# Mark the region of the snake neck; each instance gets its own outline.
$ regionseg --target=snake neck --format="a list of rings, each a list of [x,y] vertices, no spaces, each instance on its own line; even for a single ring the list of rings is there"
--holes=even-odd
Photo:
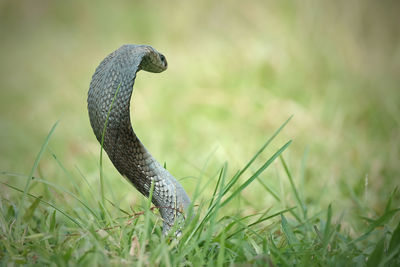
[[[150,192],[151,184],[154,183],[152,202],[159,210],[164,222],[164,232],[168,231],[177,218],[181,218],[183,211],[187,210],[190,200],[182,186],[167,170],[163,168],[147,150],[133,131],[130,118],[130,102],[136,73],[142,69],[149,70],[155,72],[160,72],[159,66],[154,64],[154,58],[157,51],[149,46],[125,45],[112,53],[101,62],[92,78],[88,95],[88,108],[91,125],[98,141],[102,142],[104,126],[105,127],[103,147],[117,170],[125,177],[144,195],[148,197]]]

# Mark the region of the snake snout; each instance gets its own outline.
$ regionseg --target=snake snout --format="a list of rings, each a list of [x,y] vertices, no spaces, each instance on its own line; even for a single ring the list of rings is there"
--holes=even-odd
[[[159,52],[159,56],[160,60],[164,66],[165,68],[165,70],[168,66],[167,60],[166,59],[164,55],[160,53]]]

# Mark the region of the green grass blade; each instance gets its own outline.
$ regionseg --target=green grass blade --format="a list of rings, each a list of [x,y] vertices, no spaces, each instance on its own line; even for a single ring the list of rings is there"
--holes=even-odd
[[[290,225],[287,221],[284,215],[282,213],[281,215],[281,219],[282,229],[286,236],[289,244],[290,245],[292,246],[298,244],[299,242],[293,231],[292,227]]]
[[[211,176],[203,187],[202,189],[200,186],[201,182],[206,172],[206,170],[213,155],[215,154],[216,150],[215,148],[207,157],[205,164],[204,163],[202,168],[201,168],[199,177],[197,178],[197,182],[195,188],[195,190],[192,196],[192,203],[195,203],[197,199],[201,194],[204,189],[205,191],[206,186],[213,180]],[[190,205],[189,210],[189,214],[192,214],[193,212],[193,205]]]
[[[151,183],[149,195],[146,205],[145,216],[144,229],[143,238],[141,242],[141,248],[139,258],[138,266],[142,266],[144,259],[145,248],[148,241],[149,232],[150,226],[150,219],[151,209],[150,211],[151,206],[154,189],[154,182],[152,179]]]
[[[209,221],[210,221],[209,227],[205,237],[206,239],[206,246],[209,245],[208,241],[212,239],[211,238],[214,232],[214,228],[216,227],[216,218],[218,214],[219,208],[220,210],[220,205],[219,205],[221,201],[222,195],[223,186],[225,182],[226,172],[226,168],[222,168],[220,176],[221,178],[221,182],[220,191],[218,195],[217,193],[217,198],[215,202],[215,208],[213,212],[211,213]],[[201,228],[200,229],[199,233],[201,233],[203,229]],[[202,227],[205,225],[203,223]],[[227,165],[223,166],[226,167],[226,166]]]
[[[251,159],[245,166],[245,167],[236,174],[227,185],[224,191],[224,195],[225,195],[241,176],[253,163],[258,157],[268,146],[274,139],[282,130],[288,123],[292,118],[294,116],[292,115],[282,124],[264,144],[256,153]]]
[[[20,230],[20,219],[22,211],[23,205],[24,207],[24,202],[27,195],[30,183],[34,173],[37,168],[45,150],[49,142],[51,137],[55,130],[59,122],[60,121],[56,121],[52,127],[45,140],[41,147],[41,148],[37,156],[26,181],[25,187],[23,191],[23,194],[20,200],[19,205],[17,212],[16,227],[16,233],[19,234]]]
[[[245,227],[247,228],[242,228],[238,230],[232,234],[227,237],[226,239],[229,239],[234,236],[246,229],[249,228],[254,227],[254,226],[259,224],[264,221],[269,220],[275,217],[283,214],[290,211],[291,210],[296,208],[297,207],[292,207],[275,213],[264,218],[262,218],[253,223],[250,224]]]
[[[74,178],[71,174],[65,167],[62,163],[58,158],[55,152],[54,152],[50,149],[49,149],[52,155],[52,156],[67,178],[68,178],[68,181],[72,184],[75,189],[75,191],[84,199],[80,200],[80,199],[78,200],[82,203],[86,203],[88,202],[84,195],[80,186],[76,183]],[[85,204],[85,207],[88,208],[88,206],[89,205]]]
[[[387,203],[385,207],[385,212],[387,212],[391,209],[391,205],[393,201],[393,198],[398,190],[398,189],[397,185],[390,195],[388,199]]]
[[[384,213],[382,216],[377,219],[372,221],[372,222],[365,233],[356,239],[350,242],[350,244],[358,242],[367,238],[370,233],[378,227],[389,221],[396,213],[400,211],[400,208],[397,208]]]
[[[234,192],[226,199],[219,205],[222,207],[228,203],[238,194],[248,186],[255,179],[282,153],[289,146],[292,141],[288,141],[285,145],[280,148],[273,156],[269,158],[265,164],[260,168],[245,182]],[[204,224],[209,218],[209,217],[213,210],[216,206],[215,202],[207,211],[203,218],[190,235],[186,242],[190,242],[189,241],[198,230],[201,229]],[[230,187],[225,187],[224,191],[222,192],[221,197],[225,195],[227,193],[226,189]],[[286,121],[285,123],[280,129],[287,123]],[[234,180],[234,178],[230,181]],[[237,180],[236,178],[235,183]],[[235,177],[237,176],[236,174]]]
[[[305,206],[302,200],[301,199],[299,194],[295,185],[290,171],[283,157],[284,156],[280,156],[280,159],[290,183],[291,187],[293,191],[297,202],[301,208],[302,213],[303,215],[303,219],[306,219],[306,213]]]
[[[50,219],[50,223],[49,228],[50,232],[53,232],[56,226],[56,210],[54,210],[52,214]]]
[[[325,249],[327,245],[328,245],[331,234],[331,224],[332,212],[332,208],[331,204],[329,204],[327,212],[327,216],[326,223],[324,231],[323,240],[323,246]]]
[[[115,93],[112,101],[110,105],[109,109],[107,113],[106,121],[105,121],[102,133],[101,142],[100,157],[99,161],[100,167],[100,184],[101,200],[103,207],[105,204],[104,190],[103,171],[103,151],[104,139],[108,122],[112,107],[116,99],[118,93],[120,89],[121,84],[120,82]]]
[[[241,222],[258,215],[260,214],[252,214],[240,218],[236,218],[232,216],[225,216],[220,219],[217,223],[220,224],[224,222],[222,221],[228,220],[232,220],[232,222],[231,222],[225,226],[223,231],[222,231],[217,235],[216,235],[214,239],[216,240],[220,238],[223,232],[229,232],[234,226],[241,227],[241,228],[232,234],[225,238],[226,239],[228,239],[246,229],[248,226],[243,222]],[[268,211],[269,210],[265,211],[268,212]],[[240,226],[237,225],[240,224]]]
[[[377,245],[376,245],[374,250],[368,258],[366,265],[368,267],[374,267],[379,266],[380,262],[383,260],[384,256],[384,244],[385,238],[382,238],[382,239],[378,241]]]
[[[87,179],[83,173],[77,165],[75,165],[75,167],[77,170],[79,174],[85,182],[90,193],[92,197],[98,201],[99,200],[98,196],[99,195],[95,193],[92,187]]]
[[[280,148],[273,156],[269,158],[265,164],[260,168],[245,182],[226,199],[220,204],[220,207],[222,207],[228,203],[237,195],[243,190],[267,168],[290,144],[293,141],[288,141],[285,145]],[[189,241],[197,231],[203,227],[204,223],[208,220],[210,215],[215,207],[216,207],[216,203],[213,203],[209,208],[203,218],[190,235],[186,242],[190,242]],[[221,197],[227,193],[226,189],[225,188],[221,195]]]
[[[309,151],[309,147],[307,146],[305,149],[305,150],[301,159],[300,169],[299,180],[300,181],[299,184],[300,184],[299,189],[300,193],[303,193],[304,191],[305,185],[304,187],[305,182],[306,170],[307,163]],[[304,200],[304,196],[302,195],[300,195],[302,200]]]
[[[227,232],[223,231],[222,230],[222,234],[219,240],[219,245],[220,247],[217,258],[217,266],[224,266],[225,256],[225,239],[226,241],[225,234]]]
[[[275,213],[264,218],[260,219],[253,223],[247,226],[252,227],[260,223],[273,218],[279,215],[281,215],[285,213],[289,212],[297,207],[296,206],[289,208],[288,208]]]
[[[96,218],[99,219],[99,217],[90,206],[90,205],[82,200],[76,195],[72,192],[68,190],[63,187],[49,181],[40,178],[32,177],[32,180],[34,180],[37,182],[45,184],[49,186],[58,190],[59,191],[67,194],[76,200],[85,208]],[[22,174],[7,172],[2,171],[0,174],[8,176],[26,178],[27,176],[23,174]]]
[[[48,202],[43,200],[39,197],[33,195],[29,193],[28,193],[25,195],[35,199],[39,199],[40,202],[52,207],[53,208],[62,214],[66,217],[71,221],[76,224],[79,228],[83,228],[81,224],[72,217],[65,212],[60,209],[54,205]],[[24,193],[24,191],[16,187],[15,187],[3,182],[0,182],[2,184],[12,189],[21,193]]]
[[[400,220],[396,228],[393,233],[390,241],[389,246],[388,252],[391,253],[395,252],[395,248],[398,248],[400,245]]]
[[[213,202],[214,198],[215,199],[218,188],[220,184],[221,178],[225,169],[227,168],[227,164],[225,163],[223,167],[222,167],[218,178],[217,183],[214,189],[211,199],[208,209],[209,208],[212,206]],[[223,188],[223,185],[222,186]]]
[[[28,207],[23,217],[23,219],[26,223],[27,222],[32,218],[35,211],[39,204],[42,197],[43,196],[40,196],[34,200],[32,204]]]
[[[264,189],[272,195],[275,199],[276,200],[279,202],[281,202],[281,200],[276,192],[267,185],[266,185],[264,181],[258,177],[257,180],[264,188]]]
[[[112,206],[116,209],[120,211],[122,213],[123,213],[128,216],[130,216],[132,215],[128,212],[119,207],[111,201],[110,200],[106,198],[106,201]]]
[[[268,159],[264,165],[257,170],[255,174],[254,174],[237,189],[226,199],[221,203],[221,207],[226,205],[228,203],[242,191],[249,185],[269,166],[270,166],[275,159],[283,153],[291,143],[293,141],[288,141],[285,145],[280,148],[273,156]]]

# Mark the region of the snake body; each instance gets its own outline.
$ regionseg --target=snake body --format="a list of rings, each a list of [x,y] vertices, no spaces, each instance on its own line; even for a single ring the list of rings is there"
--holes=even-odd
[[[143,70],[156,73],[164,71],[167,67],[167,61],[163,55],[149,45],[123,45],[104,59],[96,69],[91,81],[87,99],[90,122],[97,140],[101,143],[103,132],[105,126],[103,147],[116,169],[125,177],[144,195],[148,198],[152,181],[154,185],[152,203],[158,208],[163,220],[163,232],[166,233],[174,223],[177,218],[182,218],[182,212],[186,210],[190,204],[190,200],[182,186],[168,171],[159,164],[147,150],[138,138],[132,128],[130,118],[130,101],[137,72]]]

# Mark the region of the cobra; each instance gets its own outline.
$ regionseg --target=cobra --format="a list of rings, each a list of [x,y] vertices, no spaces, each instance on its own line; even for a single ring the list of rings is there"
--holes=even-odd
[[[155,49],[147,45],[136,45],[128,44],[120,47],[105,58],[96,69],[91,81],[87,99],[90,122],[97,140],[101,143],[104,128],[104,136],[103,147],[111,161],[120,174],[125,177],[144,195],[148,197],[150,192],[151,184],[154,183],[154,189],[152,199],[153,204],[158,208],[163,220],[163,232],[167,233],[178,218],[183,218],[182,212],[187,211],[190,204],[190,200],[181,184],[163,167],[156,160],[148,151],[136,135],[132,127],[130,117],[130,101],[136,76],[140,70],[157,73],[167,70],[167,62],[164,56]]]

